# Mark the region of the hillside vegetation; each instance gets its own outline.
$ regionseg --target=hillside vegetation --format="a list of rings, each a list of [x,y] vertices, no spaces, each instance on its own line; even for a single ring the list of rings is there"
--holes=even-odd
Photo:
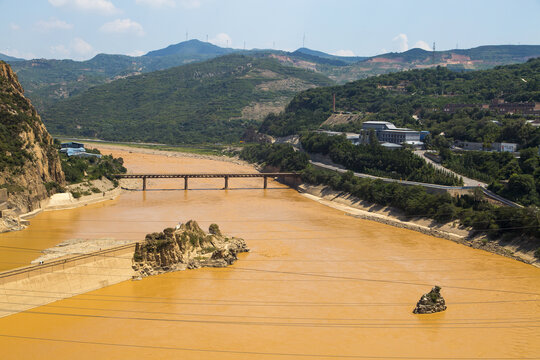
[[[363,113],[361,120],[342,128],[346,130],[358,130],[364,120],[375,120],[392,121],[398,126],[405,126],[430,131],[436,134],[443,132],[451,137],[463,140],[490,142],[501,140],[518,142],[536,146],[540,141],[537,131],[527,128],[523,119],[499,115],[480,109],[466,110],[451,114],[444,113],[441,108],[450,103],[487,103],[496,98],[510,102],[533,101],[540,101],[540,58],[530,60],[524,64],[504,66],[489,70],[463,73],[455,72],[443,67],[420,70],[415,70],[383,75],[353,82],[344,85],[307,90],[294,97],[283,113],[270,115],[266,118],[261,127],[261,131],[272,135],[283,136],[318,128],[332,113],[332,96],[336,93],[336,110]],[[495,125],[491,120],[500,120],[502,126]]]
[[[87,61],[37,59],[25,61],[19,61],[15,59],[10,61],[29,97],[39,111],[43,110],[58,101],[78,94],[91,87],[129,76],[165,69],[185,64],[206,60],[230,53],[232,49],[226,49],[196,40],[189,40],[160,50],[152,51],[145,55],[136,57],[110,54],[99,54]]]
[[[265,106],[272,109],[283,107],[299,90],[332,84],[330,80],[323,76],[310,71],[284,66],[271,59],[260,59],[239,55],[229,55],[201,63],[191,64],[161,71],[130,77],[92,88],[81,94],[55,104],[43,113],[44,120],[52,133],[84,137],[93,137],[107,140],[155,142],[174,144],[185,143],[217,142],[221,143],[238,141],[245,129],[257,117],[256,110],[265,111]]]
[[[311,153],[318,153],[329,156],[333,162],[342,165],[349,170],[381,177],[452,186],[463,185],[463,181],[457,177],[453,175],[435,168],[407,149],[397,149],[393,150],[385,148],[375,141],[368,145],[354,145],[343,136],[330,136],[318,133],[309,133],[301,136],[302,148]]]
[[[219,47],[209,43],[196,40],[189,40],[135,57],[122,55],[100,54],[90,60],[84,61],[38,59],[32,60],[19,59],[0,54],[0,60],[8,61],[17,73],[27,94],[39,111],[44,109],[58,101],[76,95],[89,88],[121,78],[206,60],[232,53],[261,57],[278,59],[282,64],[312,70],[324,75],[341,84],[371,76],[410,69],[438,66],[446,66],[452,69],[463,71],[491,68],[498,65],[521,63],[532,57],[540,56],[540,46],[522,45],[483,46],[471,49],[441,51],[435,53],[419,49],[412,49],[402,53],[391,53],[368,57],[343,57],[305,48],[301,48],[293,52],[263,49],[244,50]]]

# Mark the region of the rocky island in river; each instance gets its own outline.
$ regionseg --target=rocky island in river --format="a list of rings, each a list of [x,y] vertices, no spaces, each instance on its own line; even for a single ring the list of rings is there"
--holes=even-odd
[[[216,224],[209,225],[209,233],[204,232],[195,221],[191,220],[184,224],[178,225],[174,228],[165,228],[163,232],[148,234],[142,244],[137,243],[133,258],[133,268],[138,275],[137,278],[173,271],[206,267],[225,267],[234,263],[237,259],[237,253],[250,251],[242,238],[228,237],[224,236]]]

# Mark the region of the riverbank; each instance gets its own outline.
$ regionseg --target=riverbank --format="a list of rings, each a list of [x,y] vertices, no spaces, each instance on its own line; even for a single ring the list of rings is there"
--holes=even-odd
[[[67,188],[68,192],[54,194],[48,198],[41,201],[38,208],[30,212],[21,214],[6,214],[6,216],[0,219],[0,233],[23,230],[31,223],[28,221],[43,211],[48,211],[72,209],[86,206],[102,202],[116,199],[122,192],[121,187],[115,187],[111,181],[106,179],[94,180],[86,183],[70,185]],[[80,193],[80,197],[74,197],[72,193]],[[85,191],[90,195],[82,195]],[[87,189],[97,189],[93,192]]]
[[[540,261],[534,255],[536,247],[532,244],[515,239],[507,242],[497,241],[490,241],[484,236],[474,236],[472,232],[461,227],[457,221],[442,224],[428,218],[420,217],[411,217],[396,209],[373,204],[342,192],[333,190],[329,187],[322,185],[313,185],[303,184],[298,187],[299,192],[306,197],[327,206],[341,210],[351,216],[366,220],[374,221],[395,227],[408,229],[432,236],[453,241],[473,248],[486,251],[514,259],[540,268]]]
[[[214,155],[208,155],[176,151],[158,150],[138,147],[123,145],[103,144],[91,144],[95,148],[96,148],[103,152],[103,150],[108,150],[125,151],[131,153],[137,153],[155,155],[164,155],[168,157],[188,158],[210,160],[228,162],[239,165],[253,166],[254,165],[247,162],[236,157],[232,157],[224,155],[220,156]]]

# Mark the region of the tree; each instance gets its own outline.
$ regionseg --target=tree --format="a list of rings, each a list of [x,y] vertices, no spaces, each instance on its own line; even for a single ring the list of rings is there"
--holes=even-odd
[[[515,174],[510,177],[506,191],[506,192],[509,197],[526,205],[534,204],[538,200],[537,195],[536,188],[533,176],[528,174],[519,175]]]

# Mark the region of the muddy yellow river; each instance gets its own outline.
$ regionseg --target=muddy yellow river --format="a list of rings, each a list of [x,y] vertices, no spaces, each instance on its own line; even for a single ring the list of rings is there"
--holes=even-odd
[[[335,209],[324,206],[272,181],[268,190],[262,190],[262,179],[231,179],[229,191],[219,190],[224,180],[190,180],[191,191],[183,192],[183,179],[149,181],[150,192],[129,191],[116,200],[79,209],[41,213],[25,231],[0,235],[0,245],[41,250],[67,239],[140,239],[147,233],[191,219],[206,227],[215,221],[225,233],[245,238],[252,251],[241,256],[236,264],[228,268],[191,270],[125,282],[0,319],[0,359],[379,359],[517,359],[540,358],[540,270],[516,261],[411,231],[353,218]],[[250,167],[221,162],[115,151],[115,155],[124,157],[131,172],[250,172]],[[435,284],[441,285],[448,311],[433,315],[412,315],[417,300]],[[22,266],[38,256],[35,251],[20,249],[3,250],[0,255],[2,269]]]

